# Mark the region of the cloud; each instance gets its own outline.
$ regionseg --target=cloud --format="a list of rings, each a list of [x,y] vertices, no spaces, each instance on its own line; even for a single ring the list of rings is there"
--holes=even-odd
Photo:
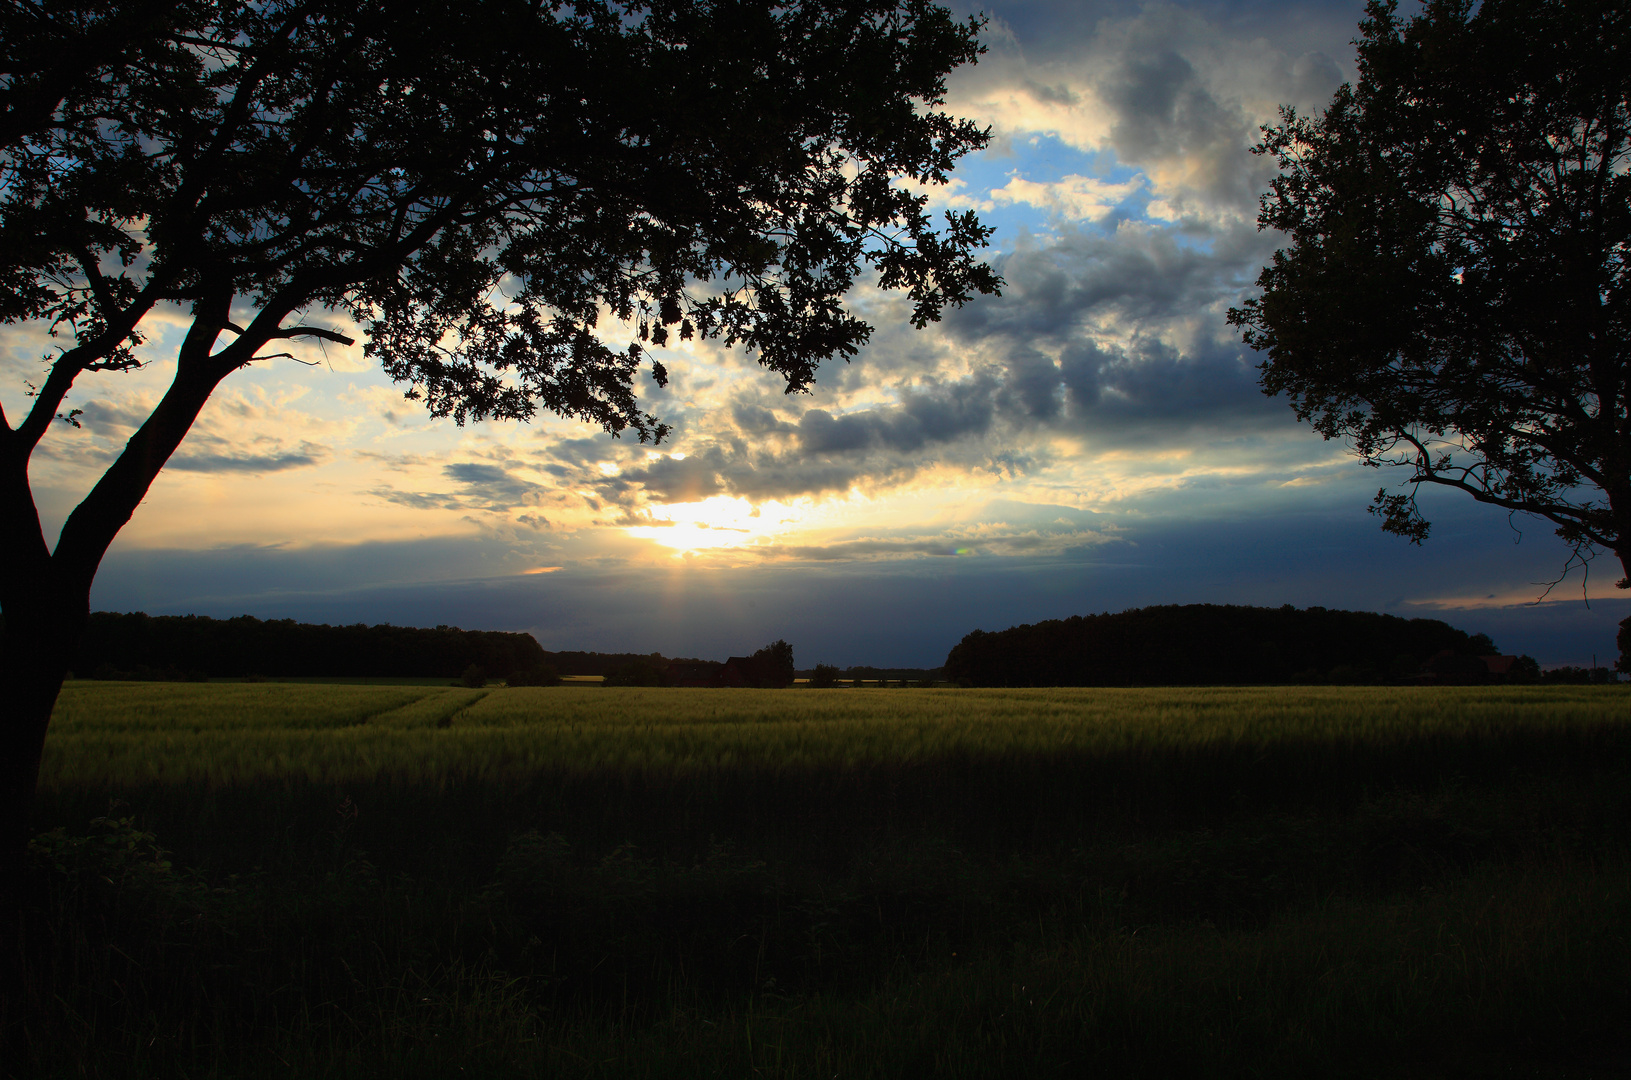
[[[319,466],[332,456],[328,448],[302,441],[298,450],[260,454],[247,454],[230,451],[214,452],[189,452],[172,457],[166,467],[173,470],[203,473],[264,473]]]
[[[1003,187],[991,191],[992,200],[1001,203],[1025,203],[1074,220],[1101,221],[1110,214],[1131,195],[1143,188],[1142,182],[1136,179],[1114,184],[1094,177],[1071,174],[1056,182],[1036,182],[1015,174]]]
[[[1363,4],[1179,5],[1161,2],[1080,4],[1032,3],[1005,6],[987,32],[988,57],[954,75],[948,91],[951,110],[991,125],[1002,147],[1008,150],[1040,135],[1087,153],[1112,153],[1120,164],[1143,171],[1162,216],[1211,221],[1253,216],[1256,195],[1269,164],[1246,153],[1261,123],[1274,121],[1279,104],[1293,105],[1305,112],[1323,105],[1353,66],[1341,49],[1363,12]]]
[[[93,399],[80,406],[81,414],[78,418],[85,429],[101,435],[114,436],[137,429],[147,418],[152,408],[126,403],[118,403],[102,399]]]
[[[442,466],[442,477],[461,486],[459,491],[413,491],[382,485],[370,490],[369,494],[389,502],[421,510],[473,510],[496,514],[505,514],[518,508],[538,506],[555,494],[543,486],[516,476],[499,466],[477,462],[459,462]],[[536,515],[525,515],[517,520],[535,529],[547,528],[548,520]]]
[[[984,433],[991,425],[993,410],[989,389],[974,381],[908,392],[898,406],[862,410],[836,417],[824,409],[813,408],[804,413],[797,426],[799,449],[807,455],[847,455],[878,449],[915,454],[932,445]]]
[[[1283,481],[1277,440],[1307,448],[1307,437],[1284,407],[1258,391],[1254,360],[1223,321],[1275,244],[1255,229],[1252,208],[1267,166],[1247,150],[1277,102],[1328,93],[1342,73],[1325,37],[1298,21],[1160,4],[1108,3],[1093,8],[1005,7],[992,29],[990,57],[955,77],[950,108],[1011,137],[1008,159],[990,153],[941,188],[912,186],[937,206],[993,207],[1004,247],[994,260],[1006,283],[1001,297],[983,297],[923,332],[907,329],[901,299],[863,282],[851,303],[877,329],[854,362],[824,367],[813,399],[788,398],[748,363],[701,350],[675,357],[664,412],[676,425],[675,455],[640,458],[602,440],[567,438],[549,448],[546,475],[601,499],[623,519],[654,506],[730,495],[756,501],[882,492],[910,484],[1032,483],[1118,491],[1143,490],[1125,479],[1144,467],[1158,485],[1205,472],[1204,447],[1224,439],[1254,445]],[[1101,463],[1114,458],[1117,481],[1106,485]]]
[[[1068,527],[1015,529],[1000,522],[973,528],[952,529],[938,535],[868,536],[822,543],[764,544],[741,550],[766,560],[820,562],[865,562],[902,559],[1057,556],[1065,552],[1102,545],[1117,539],[1115,532]]]

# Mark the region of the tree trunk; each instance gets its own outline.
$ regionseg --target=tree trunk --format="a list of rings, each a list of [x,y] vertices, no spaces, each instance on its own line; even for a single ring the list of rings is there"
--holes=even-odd
[[[69,663],[88,616],[88,591],[77,597],[67,596],[46,580],[24,602],[8,604],[5,613],[5,632],[0,638],[0,673],[7,701],[5,720],[0,726],[0,841],[0,887],[8,894],[21,880],[30,832],[31,815],[46,731]]]
[[[0,608],[5,618],[0,640],[0,671],[3,675],[6,711],[0,714],[0,901],[12,890],[24,865],[43,745],[52,712],[73,653],[88,620],[90,588],[100,562],[198,416],[215,387],[240,361],[211,357],[208,352],[226,319],[230,291],[217,296],[214,312],[196,316],[179,353],[176,378],[150,416],[130,438],[123,451],[66,521],[54,551],[47,546],[27,476],[32,443],[13,430],[0,434]],[[247,356],[259,345],[241,341]]]
[[[1617,670],[1631,678],[1631,615],[1619,623],[1617,642],[1619,655],[1616,665]],[[1621,551],[1617,552],[1626,575],[1621,581],[1621,587],[1631,588],[1631,541],[1623,545]],[[1627,536],[1627,532],[1622,532],[1622,537]]]

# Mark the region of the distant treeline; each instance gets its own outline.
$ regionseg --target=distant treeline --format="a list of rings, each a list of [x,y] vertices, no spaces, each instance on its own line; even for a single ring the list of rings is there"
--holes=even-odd
[[[1331,681],[1344,682],[1405,681],[1417,675],[1426,660],[1446,650],[1467,656],[1488,655],[1498,651],[1484,635],[1471,636],[1439,620],[1293,606],[1270,608],[1224,605],[1170,605],[1047,621],[996,632],[973,631],[951,650],[945,665],[946,678],[971,686],[1130,686],[1247,684]]]
[[[838,682],[852,682],[857,679],[870,682],[888,680],[914,682],[932,682],[943,678],[943,668],[906,668],[896,667],[884,668],[865,665],[856,665],[841,669],[828,665],[818,665],[818,669],[798,670],[797,677],[809,679],[817,676],[819,668],[824,669]]]
[[[668,658],[659,653],[608,653],[577,651],[564,651],[554,652],[544,651],[542,658],[564,676],[607,676],[631,667],[651,668],[660,671],[664,669],[671,663],[704,663],[700,660]]]
[[[469,631],[444,625],[428,629],[392,626],[306,624],[290,620],[260,620],[247,615],[223,620],[199,616],[152,616],[142,613],[93,612],[72,665],[80,677],[123,678],[239,677],[248,676],[402,676],[458,678],[473,664],[490,677],[501,678],[548,663],[550,658],[530,634],[489,631]]]

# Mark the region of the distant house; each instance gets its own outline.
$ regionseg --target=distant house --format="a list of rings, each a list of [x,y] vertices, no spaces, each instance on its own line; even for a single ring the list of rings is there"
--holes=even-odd
[[[731,657],[719,668],[712,685],[726,687],[757,687],[780,688],[787,686],[788,682],[783,675],[768,658],[744,657]]]
[[[1514,674],[1514,670],[1518,663],[1519,657],[1515,655],[1488,655],[1480,658],[1485,664],[1490,675],[1494,678],[1504,680],[1509,678]]]
[[[715,661],[674,660],[669,663],[666,670],[668,685],[680,687],[708,687],[718,685],[717,679],[722,665]]]

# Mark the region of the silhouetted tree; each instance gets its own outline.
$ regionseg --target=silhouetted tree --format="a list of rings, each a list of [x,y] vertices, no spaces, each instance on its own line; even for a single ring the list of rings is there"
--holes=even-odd
[[[1466,660],[1485,670],[1477,657],[1498,651],[1485,635],[1471,636],[1439,620],[1407,619],[1382,614],[1284,606],[1276,609],[1227,605],[1158,606],[1021,625],[999,632],[973,631],[949,652],[943,674],[952,681],[971,686],[1093,686],[1266,684],[1292,682],[1370,681],[1386,674],[1400,682],[1416,675],[1424,661],[1441,652]]]
[[[640,658],[620,665],[603,676],[602,685],[610,687],[655,687],[668,685],[667,674],[664,667],[650,659]]]
[[[746,347],[793,392],[807,388],[821,359],[853,355],[871,332],[841,301],[861,273],[909,294],[917,326],[999,283],[977,256],[990,233],[970,213],[952,214],[938,232],[910,181],[934,183],[987,135],[942,111],[945,73],[977,56],[977,27],[924,0],[792,0],[774,5],[705,0],[563,0],[290,0],[41,2],[0,6],[0,319],[48,326],[60,341],[22,417],[0,415],[0,602],[8,628],[0,652],[7,697],[0,735],[0,848],[19,856],[46,728],[100,561],[221,380],[293,339],[353,340],[309,313],[329,309],[361,325],[367,353],[437,417],[530,419],[539,408],[660,441],[667,427],[636,404],[633,380],[644,366],[660,385],[667,373],[643,348],[695,336]],[[77,421],[67,396],[79,377],[139,367],[143,320],[168,305],[189,319],[170,388],[50,544],[29,490],[28,459],[49,428],[65,434]],[[605,310],[634,329],[632,340],[610,340],[596,325]]]
[[[556,667],[552,664],[544,663],[515,673],[507,681],[509,686],[516,687],[530,686],[537,687],[557,686],[562,683],[562,679]]]
[[[831,688],[836,685],[839,674],[839,670],[836,666],[824,663],[815,665],[809,679],[809,686],[817,688]]]
[[[1275,157],[1282,170],[1263,199],[1259,223],[1291,237],[1258,279],[1262,294],[1229,313],[1249,345],[1265,353],[1261,384],[1268,394],[1287,394],[1298,415],[1326,437],[1347,440],[1364,463],[1407,468],[1406,494],[1379,490],[1372,507],[1385,529],[1420,543],[1430,531],[1415,499],[1422,483],[1459,490],[1484,503],[1549,519],[1579,559],[1600,547],[1617,555],[1631,588],[1631,275],[1631,8],[1612,0],[1430,0],[1406,22],[1392,0],[1372,0],[1360,28],[1358,85],[1341,87],[1322,115],[1306,119],[1287,109],[1257,149]]]
[[[793,683],[795,676],[795,666],[792,646],[784,640],[778,640],[756,651],[751,658],[759,685],[767,687],[786,687]]]
[[[469,663],[481,666],[493,678],[508,678],[515,672],[548,662],[544,651],[530,634],[463,630],[456,627],[414,628],[387,624],[339,626],[304,624],[289,620],[259,620],[246,615],[224,620],[198,616],[159,616],[93,612],[71,661],[75,670],[89,674],[103,668],[129,671],[183,667],[215,678],[256,674],[276,676],[425,676],[458,677]]]

